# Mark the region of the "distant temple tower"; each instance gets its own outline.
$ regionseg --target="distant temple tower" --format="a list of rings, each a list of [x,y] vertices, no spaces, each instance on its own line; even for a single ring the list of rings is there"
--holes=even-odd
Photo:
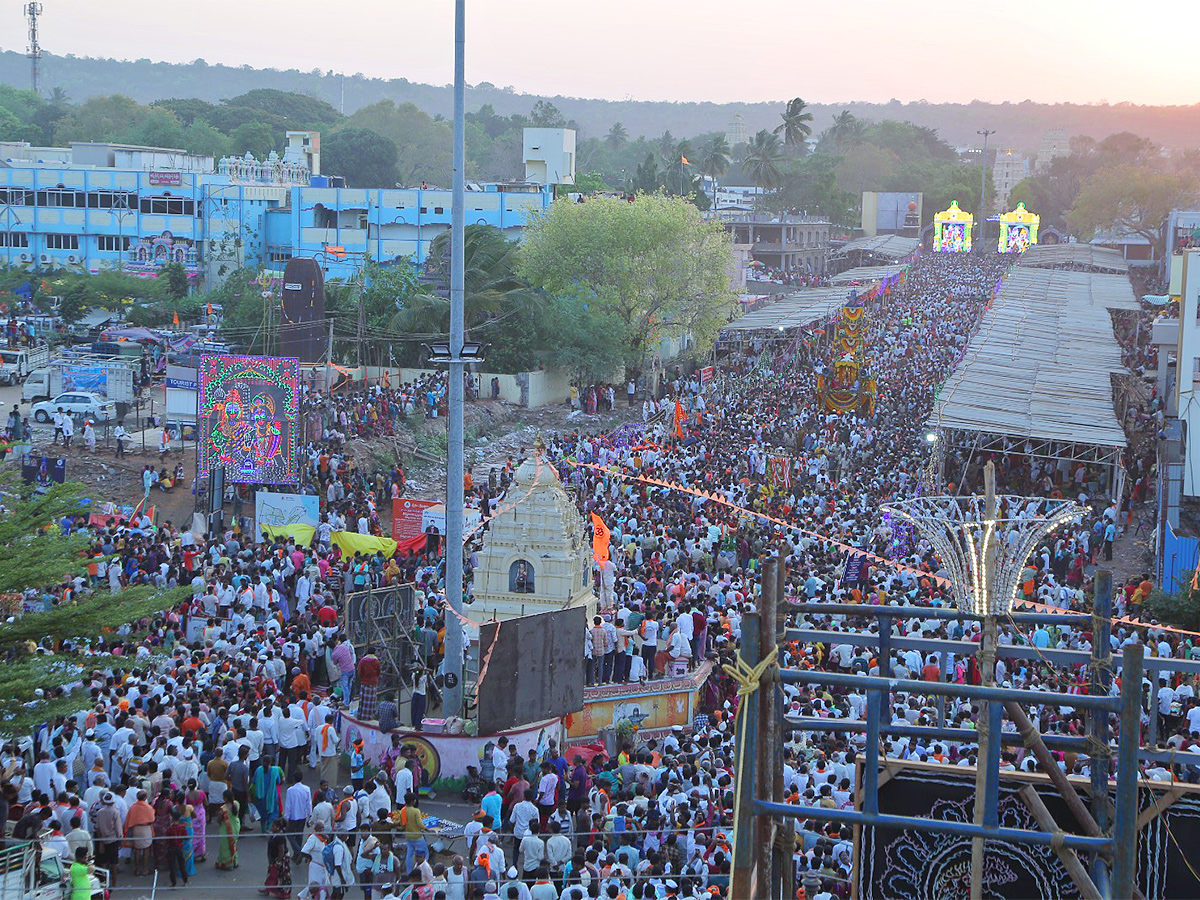
[[[516,504],[491,518],[473,577],[473,602],[465,608],[468,618],[478,623],[558,610],[574,606],[587,606],[589,619],[598,605],[593,590],[591,534],[552,466],[544,460],[540,437],[534,451],[520,464],[507,493],[505,504]]]
[[[747,131],[743,117],[740,113],[736,113],[727,126],[726,141],[731,149],[739,144],[744,144],[748,143]]]

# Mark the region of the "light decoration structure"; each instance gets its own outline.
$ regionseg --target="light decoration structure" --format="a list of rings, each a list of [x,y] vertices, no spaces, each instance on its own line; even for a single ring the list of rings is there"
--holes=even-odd
[[[946,210],[934,214],[933,248],[934,252],[969,252],[972,247],[972,239],[974,224],[974,216],[960,209],[957,199]]]
[[[1040,216],[1027,210],[1024,204],[1019,202],[1014,210],[1005,213],[999,217],[999,234],[997,248],[999,253],[1024,253],[1029,247],[1038,244],[1038,230],[1040,223]]]
[[[299,416],[300,362],[295,358],[207,355],[200,358],[200,442],[198,464],[199,475],[208,475],[213,468],[222,467],[227,483],[296,484],[298,480],[297,447],[297,427]]]
[[[910,522],[930,544],[945,568],[958,608],[965,613],[980,617],[1003,615],[1011,612],[1025,564],[1042,539],[1062,525],[1083,516],[1088,510],[1074,501],[1013,495],[997,495],[991,516],[986,512],[986,499],[981,496],[941,496],[918,497],[886,504],[882,508],[894,518]]]

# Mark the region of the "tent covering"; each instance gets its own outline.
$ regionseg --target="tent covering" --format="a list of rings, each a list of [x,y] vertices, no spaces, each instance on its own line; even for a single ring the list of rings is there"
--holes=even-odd
[[[1018,266],[1011,272],[969,344],[962,362],[941,388],[929,424],[934,427],[1109,447],[1126,447],[1126,437],[1114,411],[1111,374],[1125,371],[1108,310],[1138,309],[1129,279],[1120,276]]]
[[[905,259],[917,250],[920,245],[920,240],[916,238],[890,234],[885,234],[854,239],[849,241],[831,255],[836,258],[856,252],[865,253],[897,260]]]
[[[897,264],[893,265],[857,267],[852,268],[832,277],[830,281],[830,285],[849,285],[855,282],[863,284],[882,280],[906,269],[908,264]]]
[[[850,290],[844,287],[808,289],[792,293],[775,302],[769,303],[758,309],[750,311],[722,329],[722,333],[772,330],[783,331],[802,327],[824,319],[830,314],[845,305],[849,298]]]
[[[1130,268],[1119,251],[1083,243],[1067,243],[1065,244],[1039,244],[1029,249],[1019,260],[1018,265],[1025,268],[1052,268],[1058,266],[1069,266],[1088,267],[1116,274],[1126,274]]]

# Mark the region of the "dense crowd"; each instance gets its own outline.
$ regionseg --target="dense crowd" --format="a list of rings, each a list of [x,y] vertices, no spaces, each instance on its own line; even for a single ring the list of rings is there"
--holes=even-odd
[[[688,727],[652,736],[625,733],[612,756],[593,747],[554,747],[524,757],[500,738],[481,774],[471,772],[465,794],[479,804],[453,859],[433,860],[420,800],[422,768],[397,738],[375,771],[355,744],[342,767],[342,715],[349,709],[388,732],[401,729],[404,704],[416,729],[433,697],[446,629],[463,626],[444,610],[442,556],[437,538],[393,554],[341,551],[334,533],[381,534],[380,509],[406,489],[403,469],[361,471],[353,454],[354,439],[388,434],[404,417],[440,415],[445,379],[307,396],[303,410],[309,439],[300,452],[304,489],[321,497],[321,520],[310,542],[250,533],[238,520],[221,534],[192,534],[169,523],[63,520],[63,531],[89,530],[89,573],[47,592],[46,603],[138,583],[191,587],[191,599],[153,621],[134,623],[100,644],[133,659],[159,655],[151,669],[93,673],[88,708],[4,749],[4,809],[15,839],[38,836],[119,872],[122,863],[185,883],[211,855],[217,869],[236,869],[243,828],[269,834],[265,892],[277,897],[372,896],[499,900],[706,899],[728,894],[737,687],[719,666],[736,652],[743,618],[761,596],[761,556],[777,547],[785,557],[787,601],[951,604],[933,548],[884,519],[880,507],[933,484],[925,426],[937,389],[961,358],[1006,263],[988,257],[933,255],[914,264],[905,283],[873,302],[866,344],[879,389],[874,417],[830,416],[815,404],[815,373],[806,355],[738,354],[707,389],[697,377],[675,379],[665,411],[643,405],[641,433],[552,435],[548,452],[586,514],[598,514],[611,531],[610,559],[596,567],[601,612],[581,638],[591,683],[634,681],[693,672],[703,681],[700,716]],[[1002,488],[1088,498],[1097,512],[1059,531],[1031,558],[1024,585],[1029,598],[1059,608],[1087,609],[1091,567],[1111,546],[1120,523],[1103,472],[1084,465],[1044,466],[1017,446],[993,455]],[[340,629],[348,592],[407,581],[416,585],[418,664],[406,695],[381,689],[381,660],[369,649],[359,656]],[[858,737],[797,734],[785,748],[784,783],[789,801],[827,809],[852,805]],[[785,646],[783,664],[923,678],[972,681],[971,657],[926,658],[907,650],[886,661],[849,643]],[[800,826],[793,860],[806,900],[849,896],[851,832],[811,819]],[[1151,696],[1172,747],[1200,746],[1200,707],[1188,682],[1171,682]],[[861,718],[866,699],[856,692],[787,687],[787,707],[798,716]],[[1034,663],[999,664],[997,681],[1052,690],[1083,691],[1079,673]],[[970,704],[932,705],[926,696],[896,694],[892,721],[971,725]],[[1006,626],[1000,641],[1087,650],[1093,637],[1085,628]],[[970,747],[905,739],[886,742],[888,754],[951,764],[972,762]],[[1144,640],[1153,653],[1192,656],[1197,647],[1164,629],[1116,627],[1112,644]],[[979,639],[971,622],[916,619],[895,624],[899,633]],[[513,470],[511,462],[467,490],[485,516],[495,511]],[[1031,711],[1044,732],[1079,734],[1080,714],[1058,705]],[[846,631],[871,627],[866,617],[792,615],[791,620]],[[1153,587],[1143,576],[1119,591],[1119,612],[1134,612]],[[981,459],[947,468],[947,476],[974,488]],[[873,555],[857,579],[844,578],[848,548]],[[1029,768],[1031,756],[1006,749],[1005,767]],[[1065,754],[1063,768],[1086,774],[1089,759]],[[1140,476],[1130,480],[1125,506],[1142,501]],[[644,477],[708,495],[644,483]],[[1179,764],[1166,777],[1194,774]]]

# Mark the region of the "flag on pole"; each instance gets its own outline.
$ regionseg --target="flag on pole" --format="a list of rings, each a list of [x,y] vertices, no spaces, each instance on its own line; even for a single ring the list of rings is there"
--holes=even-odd
[[[593,558],[598,563],[606,562],[610,557],[610,543],[611,535],[610,530],[599,515],[593,511],[591,517],[593,528]]]
[[[690,164],[687,158],[681,154],[681,163],[684,165],[690,165]]]
[[[681,440],[683,436],[682,425],[685,415],[681,402],[677,398],[674,413],[675,436]]]
[[[210,317],[212,316],[212,306],[211,302],[207,302],[207,308],[206,315]]]
[[[181,324],[179,318],[177,311],[173,313],[173,325],[177,327]]]

